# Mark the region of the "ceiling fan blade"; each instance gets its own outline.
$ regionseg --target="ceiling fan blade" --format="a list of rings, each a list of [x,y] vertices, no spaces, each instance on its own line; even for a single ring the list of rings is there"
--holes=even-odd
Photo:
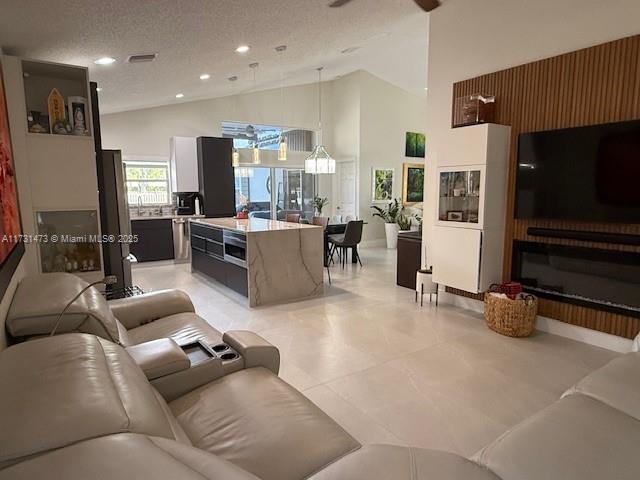
[[[414,0],[416,4],[418,4],[424,11],[429,12],[440,6],[440,1],[438,0]]]
[[[334,0],[333,2],[329,4],[329,7],[335,8],[340,7],[350,2],[352,0]]]

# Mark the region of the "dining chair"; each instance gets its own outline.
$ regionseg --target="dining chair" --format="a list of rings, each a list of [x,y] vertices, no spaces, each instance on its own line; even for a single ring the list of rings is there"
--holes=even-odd
[[[323,227],[325,229],[327,228],[329,221],[329,217],[315,216],[314,216],[312,220],[312,224],[314,225]]]
[[[285,219],[286,222],[293,223],[300,223],[300,221],[301,215],[297,213],[287,213]]]
[[[326,230],[329,222],[329,217],[314,216],[312,220],[312,224],[318,226],[322,226],[324,234],[326,236],[327,234]],[[328,254],[326,245],[327,245],[326,237],[325,238],[325,248],[323,253],[325,256],[325,265],[327,270],[330,286],[332,282],[329,267]]]
[[[341,249],[341,262],[343,269],[346,263],[347,251],[350,247],[351,249],[361,267],[363,266],[357,248],[357,246],[361,243],[364,223],[361,219],[358,221],[352,221],[347,224],[345,232],[343,236],[330,236],[329,241],[332,246],[330,257],[332,262],[333,256],[337,249]]]

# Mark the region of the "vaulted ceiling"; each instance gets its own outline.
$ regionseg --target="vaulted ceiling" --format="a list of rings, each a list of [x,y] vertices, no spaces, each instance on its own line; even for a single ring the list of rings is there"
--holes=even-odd
[[[0,17],[0,44],[6,53],[30,58],[88,66],[91,78],[102,88],[101,107],[105,113],[227,95],[244,91],[277,87],[283,78],[286,85],[306,84],[317,80],[316,67],[325,66],[325,80],[362,69],[407,90],[423,96],[426,82],[428,18],[411,0],[353,0],[341,8],[328,8],[328,0],[3,0]],[[131,64],[126,61],[131,54],[156,53],[158,58],[151,63]],[[112,65],[95,65],[93,61],[106,55],[118,60]],[[251,51],[241,55],[234,51],[241,44],[251,45]],[[259,62],[255,77],[248,64]],[[279,54],[274,49],[285,44],[288,50]],[[211,76],[206,82],[199,78],[204,72]],[[227,81],[230,76],[238,76],[238,82]],[[176,93],[184,93],[184,98],[176,99]]]

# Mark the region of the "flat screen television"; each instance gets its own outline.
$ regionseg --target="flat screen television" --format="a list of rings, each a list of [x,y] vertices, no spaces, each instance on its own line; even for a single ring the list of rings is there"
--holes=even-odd
[[[599,223],[640,223],[640,120],[521,134],[518,143],[518,156],[516,182],[516,203],[515,214],[517,219],[550,219]]]

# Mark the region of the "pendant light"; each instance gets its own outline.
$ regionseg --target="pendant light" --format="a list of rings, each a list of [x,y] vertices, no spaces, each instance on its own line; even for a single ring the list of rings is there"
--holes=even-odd
[[[238,150],[235,146],[235,139],[233,139],[234,145],[232,151],[232,167],[236,168],[240,166],[240,155]],[[234,99],[233,106],[233,113],[232,117],[235,118],[236,112],[236,108],[237,100],[235,88],[233,88],[232,93]],[[232,76],[228,80],[234,85],[238,78],[237,76]]]
[[[261,164],[260,151],[256,132],[256,138],[254,141],[252,155],[252,162],[255,166]],[[256,62],[249,65],[249,66],[253,71],[253,87],[254,93],[256,88],[256,73],[259,63]]]
[[[336,162],[327,151],[325,147],[322,144],[322,74],[323,66],[318,69],[318,76],[319,110],[319,128],[317,138],[317,143],[312,152],[305,160],[305,172],[309,174],[334,174],[336,169]]]
[[[257,141],[254,141],[254,145],[252,151],[252,163],[257,165],[261,163],[259,146]]]
[[[288,147],[286,137],[282,134],[281,133],[278,152],[278,160],[281,161],[286,161],[287,159],[287,153]]]
[[[288,151],[287,138],[282,130],[284,127],[284,75],[282,61],[282,56],[284,51],[286,51],[287,47],[286,45],[282,45],[275,48],[279,55],[280,70],[281,92],[281,130],[279,142],[278,155],[278,161],[287,161],[287,149]]]

